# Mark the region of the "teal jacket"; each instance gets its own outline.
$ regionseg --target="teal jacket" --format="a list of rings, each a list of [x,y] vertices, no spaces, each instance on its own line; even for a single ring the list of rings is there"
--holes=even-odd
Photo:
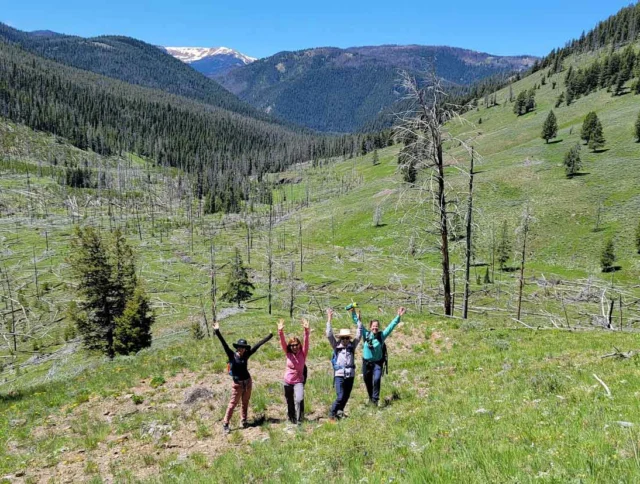
[[[368,361],[380,361],[383,357],[383,352],[382,345],[386,339],[400,322],[400,317],[398,314],[391,322],[381,333],[381,336],[380,340],[375,337],[373,333],[363,326],[362,327],[363,355],[363,360]],[[355,311],[351,311],[353,322],[358,325],[359,320]]]

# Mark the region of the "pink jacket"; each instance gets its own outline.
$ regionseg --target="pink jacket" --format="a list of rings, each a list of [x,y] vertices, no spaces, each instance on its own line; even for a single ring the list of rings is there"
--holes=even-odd
[[[303,374],[309,347],[309,329],[304,329],[304,340],[302,348],[295,354],[289,351],[283,330],[279,330],[279,336],[282,349],[285,353],[287,362],[284,377],[284,383],[292,385],[305,382]]]

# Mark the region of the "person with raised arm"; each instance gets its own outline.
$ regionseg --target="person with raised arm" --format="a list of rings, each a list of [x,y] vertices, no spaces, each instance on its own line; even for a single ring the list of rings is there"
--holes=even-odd
[[[302,325],[304,333],[302,344],[298,337],[292,337],[287,340],[285,339],[284,328],[285,323],[284,319],[280,319],[278,323],[278,331],[281,347],[286,355],[286,367],[284,375],[284,392],[288,410],[288,418],[291,423],[301,425],[304,415],[304,385],[306,382],[306,360],[309,349],[309,340],[310,330],[309,323],[306,319],[302,319]]]
[[[387,353],[385,341],[400,322],[401,317],[406,313],[406,309],[403,307],[398,308],[396,317],[382,330],[380,330],[380,322],[376,319],[371,320],[369,324],[369,329],[363,327],[363,377],[369,398],[370,403],[374,405],[378,405],[380,393],[381,380],[385,369],[388,365],[387,357]],[[350,313],[355,324],[362,326],[360,315],[360,310],[353,305],[351,305],[346,308]]]
[[[228,405],[223,421],[223,431],[228,434],[230,432],[229,423],[237,405],[241,402],[241,411],[242,427],[246,428],[248,425],[247,419],[249,403],[252,390],[252,381],[251,376],[248,370],[248,359],[255,354],[259,348],[273,337],[272,332],[254,346],[250,346],[245,339],[240,339],[233,345],[235,351],[231,350],[222,335],[220,331],[219,323],[216,321],[213,328],[215,333],[222,345],[228,359],[228,373],[233,379],[231,400]]]
[[[327,314],[326,335],[333,349],[333,353],[332,362],[334,374],[334,383],[336,394],[336,398],[331,407],[329,414],[329,418],[333,421],[344,416],[344,409],[349,399],[353,386],[355,375],[355,350],[360,340],[362,331],[362,327],[361,323],[357,324],[356,335],[352,339],[351,330],[347,329],[340,329],[337,338],[334,335],[332,327],[333,309],[327,309]]]

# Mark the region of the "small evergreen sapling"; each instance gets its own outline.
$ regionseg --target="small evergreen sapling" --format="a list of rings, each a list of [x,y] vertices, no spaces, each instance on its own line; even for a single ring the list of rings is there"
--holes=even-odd
[[[614,268],[614,264],[616,260],[614,242],[612,238],[609,238],[604,245],[600,260],[602,269],[602,272],[611,272]]]
[[[582,166],[582,163],[580,157],[580,146],[581,145],[577,144],[569,150],[565,155],[564,160],[565,171],[567,178],[571,178],[578,173]]]
[[[505,269],[506,264],[510,258],[512,249],[512,244],[511,239],[509,233],[509,228],[507,222],[508,221],[504,221],[502,227],[501,234],[501,238],[497,250],[498,261],[500,266],[501,270]]]
[[[122,315],[115,319],[114,344],[115,353],[127,355],[128,354],[135,353],[144,348],[151,346],[151,327],[155,321],[155,316],[149,304],[148,298],[142,288],[139,285],[135,290],[133,295],[127,302]]]
[[[636,142],[640,142],[640,111],[636,120],[635,127],[635,134]]]
[[[551,110],[545,121],[543,125],[541,136],[548,144],[549,140],[555,138],[557,135],[558,128],[557,121],[556,117],[553,111]]]
[[[372,164],[375,166],[379,164],[379,155],[377,149],[373,151],[372,160]]]
[[[635,244],[637,253],[640,254],[640,220],[639,220],[635,233]]]
[[[248,274],[241,257],[237,246],[235,250],[235,255],[230,272],[228,277],[227,290],[222,297],[225,300],[231,302],[236,302],[239,308],[242,301],[250,299],[253,293],[252,292],[255,288],[253,284],[250,282]]]
[[[596,116],[596,121],[590,136],[588,143],[589,148],[594,152],[601,148],[605,145],[606,141],[604,137],[602,125]]]
[[[587,144],[588,144],[590,138],[595,126],[597,119],[598,119],[596,113],[592,111],[588,113],[583,122],[580,135],[582,140]]]

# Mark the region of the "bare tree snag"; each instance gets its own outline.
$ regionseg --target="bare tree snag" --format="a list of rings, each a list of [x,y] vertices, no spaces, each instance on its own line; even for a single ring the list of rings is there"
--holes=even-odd
[[[470,161],[469,180],[469,188],[466,227],[466,242],[465,265],[465,285],[463,303],[463,319],[467,319],[468,315],[468,310],[470,287],[470,269],[472,246],[472,224],[473,202],[473,188],[474,166],[474,153],[472,148]]]

